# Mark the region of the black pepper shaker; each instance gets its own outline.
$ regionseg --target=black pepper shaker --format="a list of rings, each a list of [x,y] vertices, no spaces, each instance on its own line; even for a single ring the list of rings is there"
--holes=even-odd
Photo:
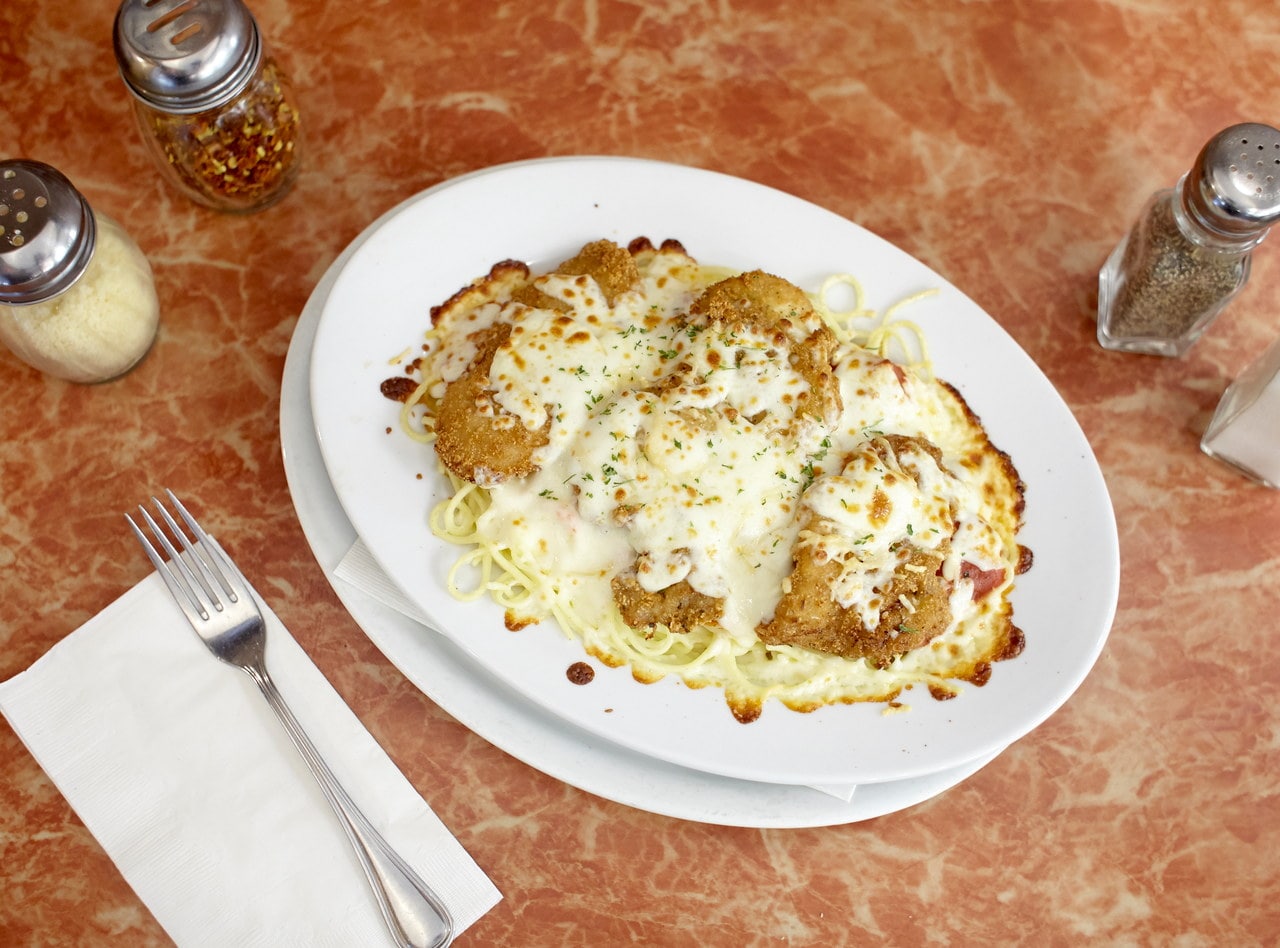
[[[1249,279],[1251,254],[1280,215],[1280,131],[1265,124],[1249,123],[1228,127],[1204,145],[1194,164],[1173,189],[1158,191],[1148,200],[1131,232],[1119,243],[1100,271],[1097,336],[1103,348],[1175,357],[1183,355]]]
[[[192,199],[219,210],[249,212],[271,206],[287,192],[297,176],[301,156],[300,119],[289,78],[267,50],[254,17],[241,0],[123,0],[114,22],[114,48],[121,76],[135,99],[135,114],[155,160],[170,182]]]

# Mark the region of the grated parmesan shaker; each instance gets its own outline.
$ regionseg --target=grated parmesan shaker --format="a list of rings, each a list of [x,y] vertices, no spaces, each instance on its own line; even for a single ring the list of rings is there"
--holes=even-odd
[[[151,154],[169,182],[195,201],[222,211],[251,212],[270,206],[286,195],[297,177],[301,156],[300,121],[291,81],[267,49],[254,16],[240,0],[123,0],[114,21],[114,49],[121,77],[134,98],[135,115]]]
[[[1205,144],[1191,168],[1172,189],[1159,191],[1149,198],[1130,233],[1118,244],[1100,271],[1097,328],[1098,343],[1108,349],[1175,357],[1183,355],[1249,279],[1251,254],[1280,216],[1280,131],[1265,124],[1247,123],[1228,127]]]
[[[122,226],[105,214],[95,212],[69,179],[52,166],[37,161],[16,159],[0,161],[0,339],[17,357],[42,372],[74,382],[93,383],[115,378],[129,371],[147,354],[158,331],[159,305],[149,262]]]

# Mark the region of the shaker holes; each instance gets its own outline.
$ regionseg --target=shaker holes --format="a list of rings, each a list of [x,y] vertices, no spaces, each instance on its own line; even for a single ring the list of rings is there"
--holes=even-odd
[[[147,33],[154,33],[171,23],[198,5],[196,0],[187,0],[187,2],[181,4],[177,7],[161,15],[146,26]]]

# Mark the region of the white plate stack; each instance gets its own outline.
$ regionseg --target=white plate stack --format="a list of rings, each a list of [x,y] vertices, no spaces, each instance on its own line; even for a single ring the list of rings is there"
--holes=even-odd
[[[530,765],[581,789],[635,807],[691,820],[742,826],[820,826],[866,820],[922,802],[971,775],[1062,706],[1089,672],[1109,632],[1118,593],[1118,545],[1112,508],[1100,471],[1081,429],[1046,377],[993,319],[925,265],[845,219],[780,191],[711,172],[654,162],[615,158],[558,158],[496,167],[441,184],[405,202],[372,224],[331,266],[301,314],[285,365],[280,430],[290,488],[305,534],[334,588],[365,633],[418,688],[476,733]],[[626,669],[602,669],[588,688],[569,683],[563,671],[585,654],[548,621],[513,635],[492,603],[460,603],[444,592],[444,575],[458,551],[432,537],[425,518],[443,486],[428,448],[385,433],[395,408],[378,392],[395,356],[422,340],[431,308],[502,258],[524,259],[532,268],[549,267],[601,236],[624,245],[638,236],[678,239],[702,263],[768,270],[812,290],[833,272],[860,275],[873,305],[884,306],[926,288],[939,290],[913,317],[927,334],[937,375],[956,385],[1027,483],[1027,516],[1019,541],[1035,551],[1035,566],[1013,590],[1015,621],[1027,634],[1024,655],[998,665],[990,683],[944,703],[916,697],[910,712],[886,716],[877,705],[833,706],[803,715],[771,703],[753,724],[738,724],[715,689],[689,689],[671,678],[650,686],[635,682]]]

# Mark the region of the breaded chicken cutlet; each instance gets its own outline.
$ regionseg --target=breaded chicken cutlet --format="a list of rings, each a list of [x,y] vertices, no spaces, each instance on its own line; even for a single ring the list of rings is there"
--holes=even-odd
[[[913,543],[906,535],[895,544],[897,562],[890,581],[877,591],[883,604],[876,624],[870,628],[855,610],[842,606],[833,595],[846,564],[829,556],[820,544],[798,543],[792,555],[794,567],[772,618],[757,628],[758,637],[767,644],[800,646],[852,659],[865,659],[875,667],[884,667],[896,657],[928,643],[947,630],[952,618],[949,601],[952,585],[939,574],[951,546],[947,540],[927,549]],[[887,434],[869,443],[867,449],[882,461],[892,456],[899,458],[913,450],[924,452],[940,466],[942,457],[938,448],[923,438]],[[835,529],[829,523],[806,508],[801,518],[801,529],[820,536]],[[900,468],[919,479],[919,474],[906,463]]]
[[[690,326],[712,328],[726,334],[744,331],[765,335],[808,385],[796,396],[795,414],[813,416],[826,423],[834,422],[842,404],[832,362],[837,342],[830,330],[819,320],[808,297],[799,288],[777,276],[756,270],[719,281],[706,289],[690,306]],[[685,579],[653,592],[643,588],[633,570],[613,579],[614,600],[628,625],[640,629],[661,625],[674,632],[685,632],[700,624],[716,624],[723,614],[723,600],[700,593]],[[684,364],[649,390],[656,393],[697,383],[691,366]],[[685,416],[699,413],[686,410]],[[719,409],[733,411],[722,404]]]
[[[547,444],[550,419],[539,430],[531,431],[497,403],[488,377],[495,352],[510,337],[512,326],[506,323],[497,323],[472,335],[478,354],[461,376],[447,386],[436,413],[436,450],[444,465],[457,476],[480,485],[497,483],[509,478],[525,478],[537,468],[532,459],[536,449]]]
[[[550,420],[540,429],[531,432],[497,402],[490,374],[494,354],[511,337],[511,323],[499,322],[466,336],[477,352],[460,376],[447,385],[435,417],[436,449],[444,465],[457,476],[482,486],[529,475],[535,471],[534,452],[548,443]],[[516,302],[532,308],[566,311],[569,305],[545,293],[532,282],[527,265],[514,261],[505,261],[492,268],[488,277],[459,291],[445,303],[432,309],[432,324],[439,327],[448,320],[464,318],[482,305]],[[639,272],[630,253],[609,240],[591,242],[551,272],[566,276],[591,277],[611,306],[619,295],[639,285]],[[587,293],[589,285],[584,279],[576,290]]]
[[[676,633],[686,633],[700,625],[716,625],[723,615],[723,600],[696,591],[686,580],[681,580],[654,593],[641,587],[634,570],[614,577],[611,583],[614,600],[625,622],[634,629],[646,629],[661,625]]]
[[[719,325],[730,332],[739,327],[772,334],[775,343],[791,365],[808,384],[808,390],[798,396],[797,412],[810,415],[833,424],[841,409],[840,387],[831,364],[838,344],[834,334],[817,316],[807,295],[792,283],[764,271],[756,270],[723,280],[707,288],[691,306],[691,317],[706,324]]]

